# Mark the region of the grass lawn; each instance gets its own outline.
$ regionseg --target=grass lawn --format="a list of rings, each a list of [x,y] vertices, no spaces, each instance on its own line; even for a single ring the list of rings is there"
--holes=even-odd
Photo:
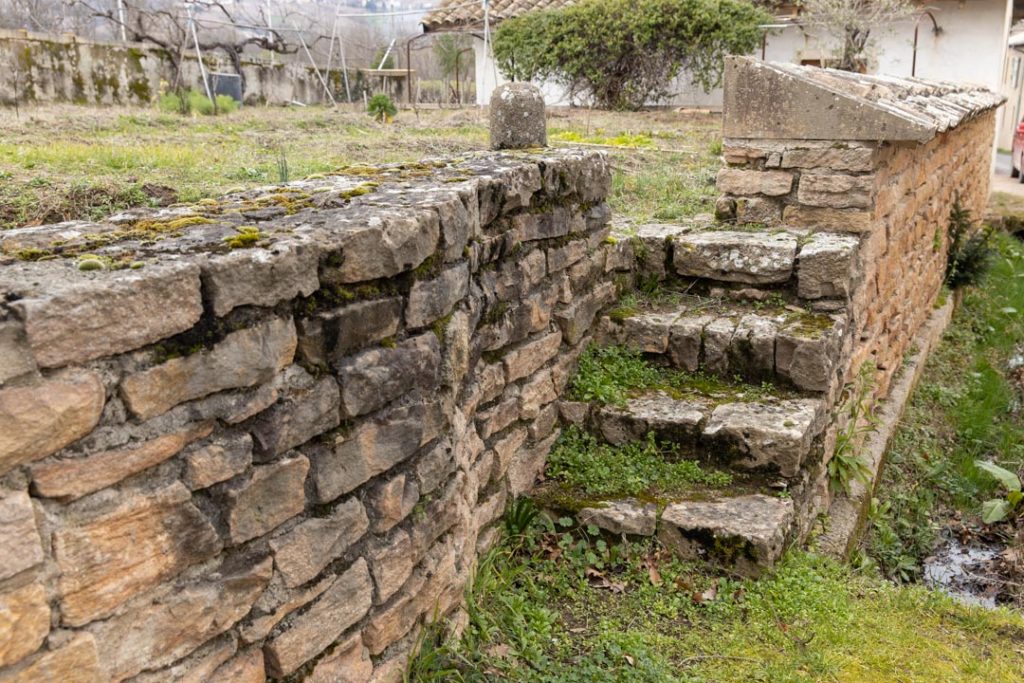
[[[221,117],[184,117],[151,109],[77,107],[68,105],[23,109],[18,117],[12,109],[0,112],[0,229],[75,219],[97,219],[126,207],[177,201],[192,202],[231,190],[296,179],[349,164],[413,161],[428,157],[447,157],[487,147],[486,115],[478,109],[402,111],[392,124],[378,124],[364,113],[323,108],[247,108]],[[626,114],[558,109],[549,112],[549,129],[553,146],[596,145],[611,152],[615,166],[613,206],[618,214],[639,221],[670,220],[712,210],[720,124],[718,115],[661,112]]]
[[[438,628],[424,630],[421,652],[409,668],[410,681],[512,681],[553,683],[652,682],[719,683],[761,681],[770,683],[822,681],[932,683],[1014,681],[1024,669],[1024,615],[1004,609],[992,610],[964,606],[941,594],[914,586],[897,586],[870,572],[860,572],[808,552],[791,552],[772,574],[757,581],[735,581],[675,560],[651,542],[622,543],[600,538],[595,529],[569,532],[569,522],[534,521],[523,534],[515,527],[525,517],[512,511],[505,540],[481,560],[474,585],[467,591],[469,622],[459,639],[446,639]]]

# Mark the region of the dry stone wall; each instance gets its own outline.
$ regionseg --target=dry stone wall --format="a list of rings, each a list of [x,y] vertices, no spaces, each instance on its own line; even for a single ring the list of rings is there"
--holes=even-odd
[[[859,240],[857,273],[850,308],[856,340],[847,380],[868,360],[877,364],[879,388],[884,394],[912,339],[936,303],[944,278],[950,213],[956,200],[978,220],[983,216],[988,196],[995,111],[1003,97],[979,89],[904,79],[865,76],[735,58],[728,63],[724,154],[728,167],[721,170],[716,183],[722,194],[715,209],[720,218],[747,225],[756,224],[797,233],[849,233]],[[832,244],[805,246],[800,257],[815,256],[825,265]],[[817,293],[808,289],[799,296],[811,298]]]
[[[173,63],[165,50],[149,44],[91,41],[68,33],[61,36],[0,29],[0,62],[4,67],[0,72],[0,104],[59,102],[107,105],[143,105],[151,102],[174,81]],[[245,84],[245,101],[251,103],[283,104],[295,100],[309,104],[326,103],[327,99],[316,72],[307,65],[293,63],[272,65],[254,60],[243,60],[240,65]],[[186,87],[202,90],[203,84],[198,61],[190,51],[183,56],[181,78]],[[337,96],[342,90],[342,70],[333,69],[325,75]],[[210,55],[204,54],[207,70],[218,69]]]
[[[349,167],[335,175],[158,212],[127,212],[102,223],[68,223],[0,234],[0,610],[0,681],[124,681],[398,680],[418,623],[455,609],[477,552],[491,542],[506,502],[532,485],[558,432],[556,407],[599,308],[615,299],[614,268],[629,269],[629,261],[607,258],[609,167],[596,153],[509,154],[382,168]]]

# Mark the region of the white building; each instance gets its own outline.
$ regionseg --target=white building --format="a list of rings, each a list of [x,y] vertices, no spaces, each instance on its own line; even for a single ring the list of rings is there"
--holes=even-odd
[[[1008,56],[1007,39],[1014,14],[1014,0],[936,0],[923,4],[915,17],[874,31],[869,50],[869,72],[976,84],[1008,93],[1012,103],[1015,92],[1007,82],[1019,84],[1024,66],[1020,62],[1021,52]],[[505,80],[498,71],[491,56],[485,53],[483,3],[468,3],[464,0],[443,0],[422,22],[426,32],[466,32],[474,36],[477,103],[486,104],[494,88]],[[834,46],[801,24],[797,8],[776,7],[777,21],[768,29],[762,46],[755,56],[770,60],[806,64],[826,64]],[[491,0],[488,16],[491,31],[501,20],[531,11],[556,8],[573,4],[574,0]],[[662,104],[687,107],[721,108],[721,90],[707,93],[689,83],[685,75],[678,79],[675,96]],[[1001,147],[1018,120],[1011,107],[1003,107],[998,139]],[[563,88],[554,84],[540,84],[550,105],[571,105]]]

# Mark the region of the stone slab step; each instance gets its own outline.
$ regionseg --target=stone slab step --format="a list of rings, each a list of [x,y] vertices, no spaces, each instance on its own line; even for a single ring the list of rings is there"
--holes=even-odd
[[[737,469],[773,472],[787,478],[796,476],[826,423],[827,412],[822,398],[804,398],[741,402],[737,401],[715,404],[711,399],[675,398],[662,392],[655,392],[631,399],[623,406],[602,406],[593,411],[592,418],[595,427],[610,444],[621,445],[643,439],[650,431],[661,441],[679,444],[682,456]]]
[[[658,536],[660,541],[682,559],[701,560],[730,569],[743,576],[756,576],[773,565],[781,557],[795,520],[795,508],[793,500],[761,494],[742,496],[710,501],[686,501],[668,505],[662,513],[658,525]]]
[[[701,278],[721,282],[755,285],[783,285],[795,279],[797,293],[802,299],[847,298],[852,294],[859,272],[857,253],[859,239],[854,235],[834,233],[818,233],[807,235],[784,231],[761,232],[716,230],[674,232],[671,237],[671,268],[679,276]]]
[[[601,322],[604,341],[620,344],[646,353],[664,356],[672,366],[692,372],[701,371],[728,378],[740,377],[749,381],[780,381],[805,391],[826,392],[837,382],[837,370],[846,344],[847,318],[844,313],[826,314],[787,309],[758,312],[737,306],[730,310],[716,310],[707,306],[685,304],[668,311],[641,312],[615,321],[607,317]]]
[[[796,507],[792,499],[758,493],[717,498],[712,500],[685,500],[666,504],[659,515],[658,504],[632,499],[612,500],[581,509],[574,514],[579,525],[593,525],[614,535],[657,536],[662,543],[681,559],[705,561],[744,576],[754,576],[771,567],[781,556],[789,539],[795,530]]]

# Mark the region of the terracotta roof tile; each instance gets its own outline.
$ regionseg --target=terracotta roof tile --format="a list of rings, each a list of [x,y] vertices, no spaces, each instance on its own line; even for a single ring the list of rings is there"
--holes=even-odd
[[[481,0],[442,0],[441,4],[424,17],[422,24],[426,32],[446,30],[481,28],[485,17]],[[490,4],[490,20],[493,25],[504,19],[519,16],[528,12],[537,10],[556,9],[574,4],[578,0],[492,0]]]

